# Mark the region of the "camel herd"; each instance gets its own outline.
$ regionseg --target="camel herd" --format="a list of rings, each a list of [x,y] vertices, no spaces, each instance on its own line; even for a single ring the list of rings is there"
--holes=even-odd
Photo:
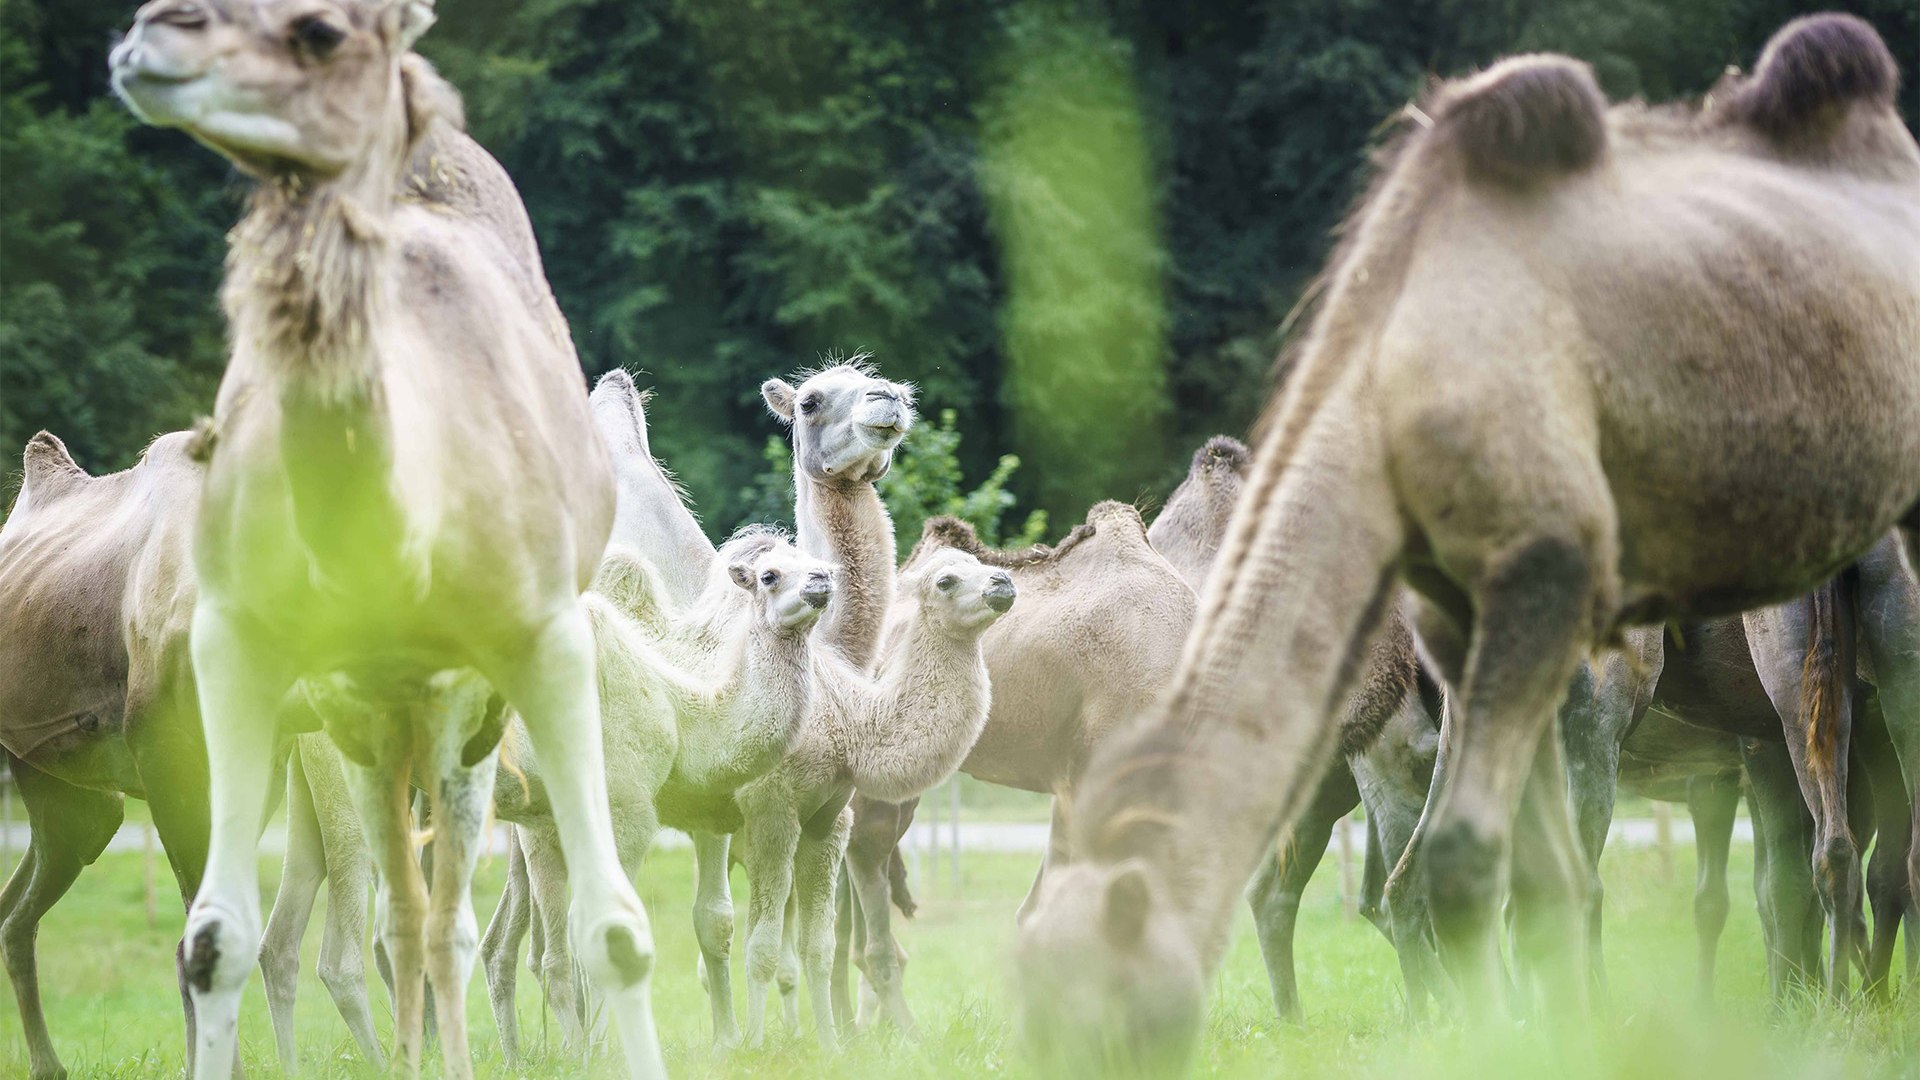
[[[796,534],[750,526],[715,547],[648,444],[645,396],[618,370],[587,393],[522,205],[505,171],[463,132],[458,97],[411,48],[434,19],[431,0],[153,0],[110,59],[115,91],[147,123],[183,129],[258,181],[229,253],[222,293],[232,355],[209,421],[156,440],[131,470],[92,477],[45,431],[24,448],[24,483],[0,534],[0,739],[33,828],[29,852],[0,895],[0,939],[36,1078],[65,1076],[42,1015],[34,956],[37,923],[108,843],[127,794],[147,801],[190,914],[176,960],[195,1078],[234,1074],[242,988],[259,962],[282,1064],[294,1069],[299,947],[322,881],[332,880],[319,974],[367,1058],[418,1074],[428,996],[459,1002],[481,963],[507,1059],[518,1059],[514,988],[523,948],[571,1052],[617,1038],[630,1076],[665,1075],[650,1002],[655,932],[632,883],[662,826],[692,834],[698,875],[691,919],[718,1044],[762,1040],[771,996],[794,1028],[803,991],[821,1045],[869,1022],[915,1031],[890,912],[912,909],[897,848],[920,795],[955,772],[1055,797],[1050,846],[1016,921],[1017,1012],[1035,1051],[1083,1070],[1184,1064],[1241,895],[1251,904],[1278,1011],[1295,1013],[1293,917],[1335,821],[1367,807],[1367,911],[1399,954],[1409,1008],[1580,1012],[1601,987],[1599,857],[1618,789],[1688,804],[1700,834],[1699,979],[1710,989],[1736,800],[1749,799],[1772,987],[1886,991],[1903,919],[1910,986],[1920,969],[1920,152],[1895,111],[1896,65],[1873,29],[1848,15],[1798,19],[1697,107],[1609,106],[1585,65],[1553,55],[1509,58],[1412,106],[1331,259],[1289,376],[1254,440],[1210,439],[1150,528],[1132,505],[1102,501],[1057,545],[999,552],[961,521],[935,518],[902,563],[876,484],[915,422],[913,392],[859,358],[760,387],[793,442]],[[493,818],[510,825],[508,889],[482,935],[469,884]],[[266,920],[255,870],[261,829],[285,792],[289,852]],[[376,1039],[361,951],[370,924],[396,1016],[391,1048]],[[745,1031],[734,1018],[732,862],[747,872]],[[473,1074],[463,1009],[438,1011],[444,1072]]]

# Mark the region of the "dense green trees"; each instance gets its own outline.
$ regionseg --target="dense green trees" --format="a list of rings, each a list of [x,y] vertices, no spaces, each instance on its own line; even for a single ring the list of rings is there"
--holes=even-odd
[[[1908,117],[1914,117],[1920,10],[1911,0],[1552,0],[1283,0],[1237,5],[1138,0],[882,4],[849,0],[468,0],[449,4],[422,48],[466,94],[473,130],[520,183],[589,374],[624,364],[658,390],[655,440],[719,530],[751,511],[771,423],[758,403],[757,383],[836,351],[873,350],[888,376],[916,381],[931,418],[953,409],[960,465],[973,485],[988,479],[1008,449],[1022,455],[1011,489],[1065,525],[1095,498],[1149,495],[1175,479],[1191,444],[1213,431],[1243,431],[1263,399],[1280,320],[1318,266],[1380,123],[1435,74],[1453,74],[1515,49],[1557,49],[1591,60],[1611,95],[1662,98],[1702,92],[1727,64],[1748,64],[1773,28],[1811,5],[1854,8],[1878,26],[1906,67]],[[131,0],[8,0],[0,9],[0,469],[39,426],[61,433],[91,468],[121,467],[152,434],[184,425],[209,406],[224,347],[214,288],[241,186],[218,160],[179,134],[140,129],[107,94],[105,52],[134,9]]]

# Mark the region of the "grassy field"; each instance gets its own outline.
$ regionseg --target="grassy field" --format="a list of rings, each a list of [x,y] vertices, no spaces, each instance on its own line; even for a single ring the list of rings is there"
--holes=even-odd
[[[1400,1019],[1395,961],[1372,927],[1343,913],[1331,871],[1324,869],[1300,917],[1300,983],[1309,1017],[1297,1028],[1275,1022],[1253,936],[1243,926],[1217,986],[1199,1073],[1209,1076],[1554,1077],[1920,1077],[1920,992],[1887,1006],[1768,1008],[1747,850],[1736,850],[1733,915],[1723,942],[1719,1004],[1705,1010],[1694,999],[1689,857],[1683,847],[1668,879],[1651,851],[1607,856],[1610,1002],[1590,1032],[1546,1034],[1519,1024],[1490,1033],[1445,1026],[1410,1031]],[[1028,884],[1033,859],[1007,856],[970,856],[961,889],[921,882],[922,914],[902,931],[909,952],[908,991],[928,1038],[916,1046],[885,1035],[858,1037],[839,1058],[820,1054],[807,1039],[778,1030],[766,1049],[717,1058],[706,1050],[707,1020],[688,920],[690,854],[665,850],[650,863],[641,880],[660,949],[654,1001],[671,1071],[684,1078],[1028,1076],[1011,1031],[1005,980],[1013,910]],[[139,856],[111,854],[90,870],[42,928],[41,973],[54,1039],[75,1077],[174,1076],[181,1068],[181,1028],[171,960],[182,917],[169,909],[150,927],[144,914]],[[519,1015],[534,1061],[523,1075],[502,1068],[483,989],[477,976],[468,1001],[480,1077],[614,1075],[604,1059],[585,1067],[561,1058],[543,1043],[539,993],[530,977],[522,977]],[[366,1073],[309,962],[298,1013],[305,1076],[355,1077]],[[277,1075],[265,1009],[256,978],[243,1017],[243,1054],[251,1075]],[[25,1052],[10,994],[0,1009],[0,1076],[25,1076]],[[502,861],[482,866],[479,892],[483,922],[498,892]],[[263,859],[262,883],[269,891],[278,867]],[[310,954],[320,935],[317,917],[308,942]]]

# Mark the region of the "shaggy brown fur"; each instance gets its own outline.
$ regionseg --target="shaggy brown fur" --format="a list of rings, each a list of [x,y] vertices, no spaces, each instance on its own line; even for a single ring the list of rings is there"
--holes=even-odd
[[[945,547],[964,551],[988,565],[1009,569],[1040,565],[1056,561],[1083,541],[1094,535],[1095,526],[1089,523],[1078,524],[1056,545],[1036,544],[1023,549],[1009,550],[991,548],[982,541],[973,525],[958,518],[942,515],[927,520],[924,524],[922,537],[910,554],[907,563],[913,564],[935,549]],[[1109,503],[1104,505],[1120,506],[1124,504]]]
[[[1436,102],[1435,126],[1456,144],[1472,171],[1498,182],[1517,185],[1567,174],[1593,165],[1606,150],[1605,100],[1586,65],[1550,55],[1505,59],[1479,75],[1449,87]]]
[[[1868,24],[1853,15],[1824,13],[1795,20],[1779,31],[1764,50],[1753,77],[1737,87],[1726,106],[1727,119],[1749,124],[1777,140],[1787,141],[1816,129],[1830,128],[1841,118],[1843,107],[1856,101],[1892,107],[1899,82],[1899,68],[1884,42]]]

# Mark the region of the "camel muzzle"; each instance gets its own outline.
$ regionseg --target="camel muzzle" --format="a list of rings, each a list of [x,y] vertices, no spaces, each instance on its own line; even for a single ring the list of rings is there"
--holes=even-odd
[[[1003,613],[1010,609],[1016,597],[1016,588],[1010,576],[1002,574],[995,577],[986,588],[983,593],[986,604],[996,612]]]
[[[823,608],[830,602],[832,591],[830,579],[822,576],[809,579],[802,591],[802,598],[811,607],[818,609]]]

